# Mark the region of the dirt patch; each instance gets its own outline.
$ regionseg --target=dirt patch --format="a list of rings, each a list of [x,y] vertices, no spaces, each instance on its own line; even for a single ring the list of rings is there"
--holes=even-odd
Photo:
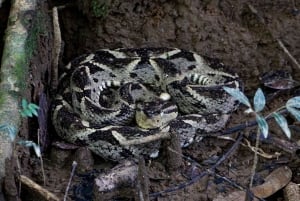
[[[90,1],[78,1],[78,5],[64,1],[49,1],[50,6],[64,6],[59,9],[60,22],[64,44],[62,63],[66,63],[78,55],[103,48],[132,47],[176,47],[194,51],[202,55],[220,59],[226,65],[239,75],[244,82],[246,94],[251,98],[254,92],[260,85],[259,77],[264,73],[274,70],[283,69],[291,73],[295,80],[299,80],[300,71],[284,52],[276,39],[280,39],[296,59],[300,58],[300,20],[300,15],[293,11],[293,5],[284,0],[270,1],[238,1],[234,0],[222,1],[198,1],[194,0],[184,1],[169,1],[165,0],[145,1],[135,0],[128,2],[116,0],[112,1],[96,1],[100,4],[91,6]],[[166,162],[163,156],[146,165],[150,179],[150,194],[175,187],[183,186],[173,192],[151,197],[151,200],[212,200],[219,195],[226,195],[238,189],[217,175],[225,177],[244,187],[248,187],[253,159],[253,152],[246,147],[241,145],[214,170],[215,174],[208,174],[189,185],[190,181],[209,168],[232,147],[233,141],[209,137],[183,150],[183,154],[190,159],[184,158],[183,168],[175,174],[170,174],[165,166]],[[114,165],[95,156],[87,158],[76,153],[76,149],[68,150],[63,150],[56,147],[49,147],[44,154],[44,164],[46,175],[46,188],[61,198],[63,197],[71,171],[72,160],[78,161],[81,170],[75,174],[68,200],[91,200],[93,179],[101,172],[107,171]],[[291,143],[297,141],[297,131],[292,131],[292,140],[289,141],[272,121],[270,125],[272,140],[262,141],[261,146],[264,152],[277,157],[269,159],[260,156],[254,185],[262,183],[263,178],[272,170],[284,164],[289,166],[294,174],[292,179],[295,183],[299,183],[299,159],[296,153],[279,146],[273,139],[282,139]],[[49,73],[51,57],[51,48],[52,32],[40,36],[39,57],[34,59],[31,65],[33,78],[30,82],[32,86],[32,100],[36,102],[40,99],[40,94],[45,93],[48,97],[49,85]],[[43,184],[43,179],[39,160],[27,150],[21,149],[18,154],[21,163],[22,173],[28,176],[38,183]],[[280,94],[267,102],[266,114],[285,104],[290,97],[298,94],[297,89]],[[254,118],[245,116],[242,110],[246,108],[242,107],[233,114],[228,128],[248,122]],[[249,140],[253,146],[256,127],[241,131],[247,134]],[[37,124],[35,119],[29,123],[30,135],[37,132]],[[22,200],[39,200],[28,196],[30,192],[22,190]],[[49,132],[52,142],[56,140],[54,131],[50,127]],[[282,194],[277,194],[268,200],[282,200]],[[251,7],[257,10],[258,14],[254,13]],[[41,64],[47,67],[38,68]],[[26,125],[23,131],[27,132]],[[277,151],[282,155],[276,155]]]

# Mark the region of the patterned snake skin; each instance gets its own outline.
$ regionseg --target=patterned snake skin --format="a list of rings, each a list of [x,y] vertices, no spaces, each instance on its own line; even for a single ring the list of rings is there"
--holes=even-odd
[[[120,160],[128,157],[141,155],[153,157],[157,156],[161,140],[156,140],[151,142],[131,145],[127,145],[121,142],[139,139],[168,132],[176,132],[180,137],[182,146],[186,147],[195,140],[200,139],[201,135],[218,131],[224,127],[231,113],[237,106],[237,102],[221,88],[225,86],[236,88],[241,88],[241,83],[237,75],[225,72],[224,65],[216,60],[200,56],[195,53],[175,48],[141,48],[135,49],[125,48],[123,49],[105,49],[99,50],[94,53],[81,56],[73,60],[66,66],[65,71],[60,78],[58,91],[53,104],[52,121],[59,136],[69,142],[87,146],[94,152],[104,158],[112,160]]]

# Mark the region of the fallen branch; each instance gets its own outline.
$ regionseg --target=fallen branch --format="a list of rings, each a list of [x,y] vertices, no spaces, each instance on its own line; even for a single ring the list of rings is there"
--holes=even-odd
[[[46,189],[41,186],[33,181],[29,178],[23,175],[21,175],[20,178],[21,183],[27,187],[31,189],[35,192],[36,192],[46,200],[49,201],[58,201],[60,200],[57,196],[50,192]]]

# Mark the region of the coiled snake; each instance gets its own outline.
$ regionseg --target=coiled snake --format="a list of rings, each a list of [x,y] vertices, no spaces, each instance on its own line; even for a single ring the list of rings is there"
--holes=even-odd
[[[174,48],[125,48],[121,49],[105,49],[99,50],[94,53],[81,56],[72,61],[66,66],[65,71],[60,78],[58,91],[53,104],[52,121],[59,136],[69,142],[88,146],[92,151],[106,159],[118,160],[132,156],[144,155],[152,157],[157,156],[160,144],[160,140],[147,143],[131,145],[122,144],[121,141],[132,140],[168,132],[176,132],[180,137],[182,146],[188,146],[196,139],[201,138],[201,134],[215,132],[223,128],[231,113],[237,106],[236,101],[222,89],[223,85],[234,88],[241,88],[241,83],[237,75],[224,72],[224,65],[216,60],[201,56],[192,52]]]

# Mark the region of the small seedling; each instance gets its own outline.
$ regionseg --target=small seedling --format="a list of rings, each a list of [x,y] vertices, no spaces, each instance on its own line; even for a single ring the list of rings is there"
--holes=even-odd
[[[15,139],[17,134],[17,130],[14,126],[6,124],[2,124],[4,125],[0,125],[0,131],[2,131],[6,133],[7,133],[10,138],[11,141],[13,142]]]
[[[26,99],[22,99],[21,106],[22,107],[20,111],[21,116],[24,117],[29,117],[38,116],[38,112],[39,106],[33,103],[28,103]],[[17,142],[19,144],[26,147],[32,147],[34,150],[38,158],[40,158],[41,162],[41,167],[44,180],[44,184],[45,182],[45,175],[43,166],[43,162],[41,153],[40,146],[37,144],[31,141],[23,140],[21,140]],[[4,125],[0,125],[0,131],[7,133],[12,143],[14,143],[16,138],[17,133],[17,129],[13,126],[8,124],[2,124]]]
[[[26,147],[32,147],[34,149],[35,153],[37,156],[37,157],[41,157],[41,155],[40,146],[33,142],[33,141],[22,140],[17,143],[19,144]]]
[[[249,99],[245,96],[245,94],[238,89],[235,89],[227,87],[223,87],[223,89],[241,103],[247,106],[249,108],[244,112],[247,113],[254,113],[256,117],[257,122],[261,132],[266,139],[268,137],[269,129],[266,119],[267,117],[272,116],[288,138],[291,138],[291,135],[286,118],[281,114],[279,113],[283,110],[286,109],[295,117],[297,121],[300,121],[300,96],[294,97],[288,100],[285,106],[283,106],[279,108],[275,111],[264,117],[259,113],[264,109],[266,102],[265,97],[261,89],[260,88],[257,90],[253,99],[253,105],[255,106],[251,106]]]
[[[39,106],[33,103],[27,103],[29,102],[25,99],[22,99],[22,100],[21,104],[22,108],[20,112],[22,117],[29,117],[38,116],[38,114]],[[36,154],[39,158],[41,157],[40,146],[35,143],[31,141],[19,141],[18,144],[28,147],[33,147]]]
[[[21,104],[22,108],[20,112],[23,118],[24,117],[33,117],[33,115],[38,116],[38,112],[39,106],[33,103],[28,103],[26,99],[22,99],[22,103]]]
[[[38,114],[39,106],[33,103],[27,103],[29,102],[25,99],[22,99],[21,106],[22,107],[20,112],[22,117],[29,117],[38,116]],[[17,143],[19,144],[26,147],[31,147],[34,149],[35,153],[40,160],[41,162],[41,166],[43,177],[44,183],[45,185],[45,175],[43,165],[43,161],[39,144],[36,144],[35,142],[24,140],[22,140]]]
[[[294,97],[288,100],[286,104],[275,111],[271,113],[264,117],[264,116],[259,113],[264,109],[266,102],[265,96],[260,88],[256,91],[253,100],[253,107],[249,100],[245,95],[245,94],[238,89],[231,88],[227,87],[223,87],[223,89],[241,103],[247,106],[249,108],[244,113],[254,113],[255,115],[259,130],[257,132],[255,148],[258,149],[259,145],[260,130],[264,137],[267,138],[269,133],[269,127],[266,118],[270,117],[270,116],[274,118],[285,134],[290,140],[291,136],[291,133],[286,119],[280,112],[286,109],[295,117],[297,121],[300,121],[300,96]],[[254,160],[252,169],[251,173],[250,188],[252,187],[254,177],[258,160],[257,151],[254,154]]]

